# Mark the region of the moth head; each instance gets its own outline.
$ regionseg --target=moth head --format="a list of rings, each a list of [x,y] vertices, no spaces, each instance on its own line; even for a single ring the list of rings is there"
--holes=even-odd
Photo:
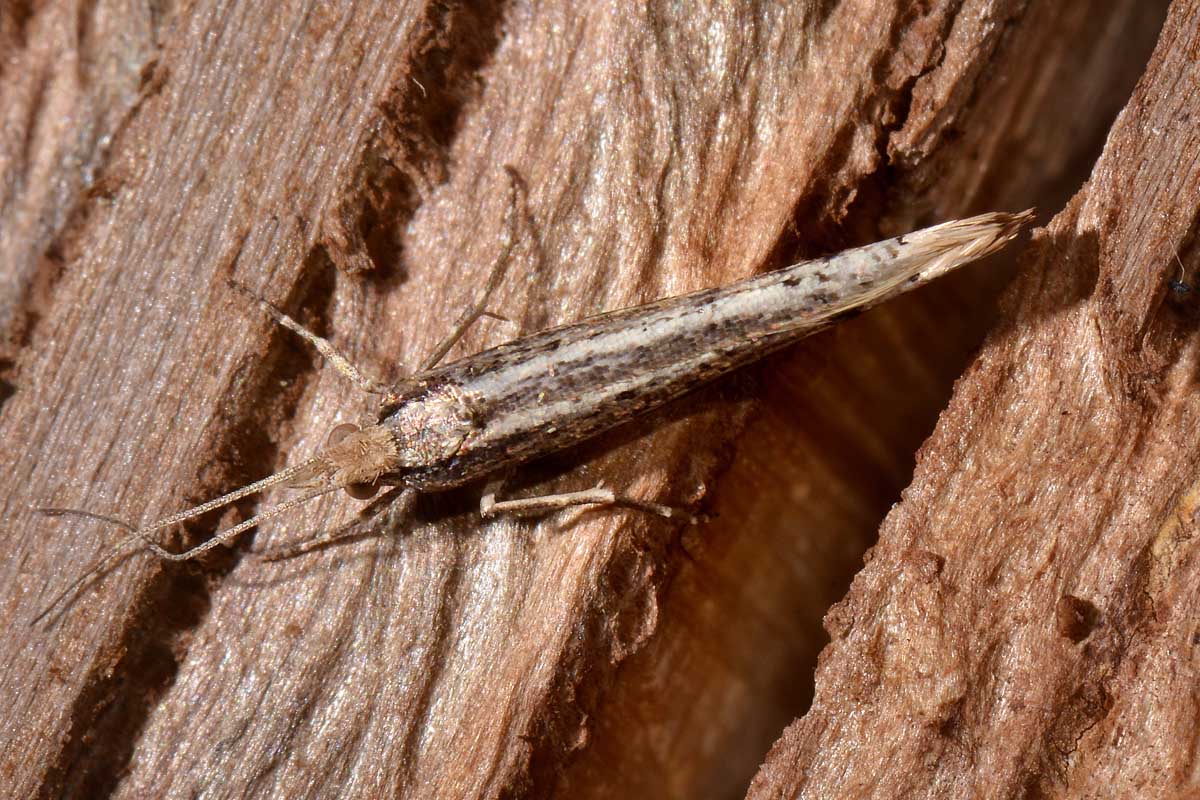
[[[399,468],[399,447],[393,434],[383,426],[375,425],[364,428],[348,423],[336,426],[328,434],[325,445],[317,459],[330,484],[342,487],[352,498],[367,499],[375,495],[381,486],[380,479]]]

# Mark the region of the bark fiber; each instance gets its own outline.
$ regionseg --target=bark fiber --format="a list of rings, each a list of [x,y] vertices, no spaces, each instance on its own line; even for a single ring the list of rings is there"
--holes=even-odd
[[[383,2],[45,0],[0,5],[0,444],[7,456],[0,520],[0,797],[597,797],[1114,796],[1182,792],[1195,781],[1195,510],[1196,348],[1198,260],[1197,2],[1055,0],[673,4]],[[590,445],[512,476],[505,492],[520,495],[607,485],[709,515],[693,528],[628,513],[571,513],[534,521],[478,520],[479,487],[425,498],[404,524],[338,495],[266,524],[240,548],[178,567],[136,554],[90,586],[47,626],[27,622],[122,533],[99,523],[37,516],[34,506],[74,506],[145,523],[250,481],[311,454],[335,425],[364,418],[371,403],[226,285],[235,278],[325,335],[367,370],[391,380],[421,361],[479,290],[503,244],[509,192],[503,165],[513,165],[529,187],[517,249],[492,308],[449,357],[596,312],[716,284],[951,217],[1037,205],[1050,225],[1035,235],[995,322],[994,305],[1022,248],[874,311]],[[362,536],[302,558],[266,563],[253,553],[354,523]],[[163,537],[178,549],[287,496],[278,491]]]

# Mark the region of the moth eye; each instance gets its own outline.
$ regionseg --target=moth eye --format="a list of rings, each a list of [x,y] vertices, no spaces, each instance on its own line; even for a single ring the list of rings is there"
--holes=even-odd
[[[332,447],[339,443],[349,435],[359,432],[360,427],[352,423],[345,423],[335,426],[329,433],[326,440],[326,447]]]
[[[348,495],[355,499],[363,500],[371,498],[378,492],[380,487],[376,484],[364,483],[347,484],[344,489]]]

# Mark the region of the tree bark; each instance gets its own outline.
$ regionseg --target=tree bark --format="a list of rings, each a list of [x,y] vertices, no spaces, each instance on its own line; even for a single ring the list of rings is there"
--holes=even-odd
[[[1035,239],[1003,301],[1001,318],[920,452],[914,480],[886,521],[866,567],[824,620],[833,642],[822,655],[813,707],[778,741],[750,791],[750,797],[1186,797],[1197,792],[1196,740],[1200,709],[1196,604],[1200,564],[1192,544],[1200,515],[1196,479],[1200,461],[1189,443],[1199,422],[1196,277],[1200,269],[1200,132],[1195,119],[1200,100],[1200,3],[1175,2],[1148,68],[1115,124],[1088,182]]]
[[[478,292],[505,239],[508,163],[529,186],[516,251],[492,307],[508,319],[481,321],[449,357],[599,311],[726,282],[787,262],[988,208],[1059,207],[1088,164],[1138,74],[1161,21],[1162,4],[995,0],[742,6],[734,10],[546,4],[214,2],[142,7],[82,0],[0,10],[3,81],[0,325],[13,393],[0,412],[0,440],[10,457],[3,504],[0,698],[8,712],[0,744],[5,796],[466,797],[573,795],[741,795],[773,737],[806,705],[821,613],[838,597],[990,316],[989,303],[1008,273],[997,263],[878,311],[582,449],[513,475],[505,491],[518,495],[609,485],[648,499],[715,512],[715,520],[690,529],[625,512],[480,522],[477,487],[423,499],[410,520],[360,515],[364,504],[332,495],[262,526],[249,546],[174,569],[139,553],[91,585],[46,626],[28,621],[122,534],[104,524],[38,517],[33,506],[72,506],[148,522],[304,459],[337,423],[362,420],[370,403],[225,285],[233,277],[332,339],[360,365],[391,381],[419,362]],[[1168,265],[1149,259],[1171,243],[1194,268],[1194,204],[1179,203],[1195,164],[1160,177],[1176,192],[1169,215],[1102,219],[1116,187],[1073,201],[1022,273],[1008,317],[960,389],[870,564],[830,622],[835,634],[813,710],[777,744],[753,791],[803,793],[815,765],[847,770],[824,751],[852,754],[874,709],[929,712],[908,730],[896,721],[869,766],[939,754],[948,781],[982,778],[963,753],[989,733],[998,686],[978,679],[1015,642],[1036,642],[1061,660],[1021,719],[1057,708],[1058,722],[1011,764],[1029,786],[1062,786],[1067,762],[1046,756],[1117,700],[1116,682],[1160,598],[1185,596],[1150,559],[1138,512],[1164,526],[1186,483],[1186,447],[1170,460],[1162,437],[1191,421],[1183,390],[1166,391],[1186,368],[1185,309],[1167,326],[1158,310]],[[986,651],[957,650],[951,686],[913,665],[863,684],[863,641],[889,641],[921,591],[943,616],[922,623]],[[1146,116],[1171,134],[1109,166],[1109,187],[1145,186],[1119,165],[1197,151],[1175,118]],[[361,537],[287,562],[263,562],[252,554],[353,523]],[[1028,600],[1013,588],[1050,541],[1073,567]],[[287,496],[274,493],[165,537],[176,550]],[[1065,446],[1088,445],[1073,465],[1005,440],[1018,421]],[[1095,372],[1039,373],[1069,346],[1101,359]],[[1121,602],[1078,576],[1104,565],[1134,591]],[[1186,47],[1165,37],[1155,64],[1184,76]],[[1033,491],[1069,465],[1088,493]],[[994,376],[1023,371],[1042,381],[1032,401]],[[994,500],[999,482],[1056,524],[1051,536],[1014,500]],[[1086,250],[1080,230],[1121,230],[1112,249]],[[1047,601],[1081,645],[1039,628]],[[1108,279],[1089,300],[1080,271],[1087,256]],[[1183,524],[1165,539],[1185,575]],[[1135,286],[1122,253],[1144,264]]]

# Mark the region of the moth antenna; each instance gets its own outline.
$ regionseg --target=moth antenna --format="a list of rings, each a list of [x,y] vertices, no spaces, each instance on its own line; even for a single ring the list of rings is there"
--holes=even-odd
[[[190,560],[218,546],[225,545],[241,533],[254,527],[262,522],[331,492],[344,488],[343,484],[331,484],[317,489],[269,508],[262,512],[242,522],[221,531],[202,543],[180,553],[173,553],[156,544],[151,544],[149,548],[157,555],[165,560],[176,562]],[[145,541],[145,533],[152,528],[139,531],[129,538]]]
[[[111,549],[105,556],[98,560],[67,587],[53,598],[30,622],[30,626],[36,625],[47,616],[69,597],[73,596],[85,586],[104,572],[120,557],[126,554],[126,549],[129,544],[143,541],[140,536],[133,535],[127,538]],[[73,510],[61,509],[52,509],[53,515],[61,511],[71,512]]]
[[[312,472],[313,468],[321,466],[324,460],[317,458],[287,468],[264,478],[197,506],[176,513],[137,530],[140,534],[147,534],[164,529],[231,504],[247,496],[259,493],[268,488]],[[167,557],[173,555],[164,550],[158,554]]]
[[[272,507],[236,525],[216,533],[213,537],[198,545],[180,553],[174,553],[164,548],[152,539],[150,534],[231,504],[242,498],[303,475],[311,474],[313,470],[324,466],[324,459],[316,458],[291,467],[204,503],[169,516],[140,529],[129,523],[112,516],[84,510],[52,507],[34,509],[38,512],[50,516],[72,515],[108,523],[130,532],[129,536],[115,545],[57,596],[31,620],[31,625],[37,624],[64,601],[100,574],[108,570],[117,559],[126,555],[132,545],[139,544],[164,560],[183,561],[192,559],[220,545],[227,544],[238,535],[265,520],[283,513],[327,493],[343,488],[341,483],[327,485]]]
[[[138,531],[135,526],[123,520],[112,516],[80,509],[53,507],[41,507],[33,509],[38,513],[48,516],[78,516],[88,519],[105,522],[124,529],[132,533]]]

